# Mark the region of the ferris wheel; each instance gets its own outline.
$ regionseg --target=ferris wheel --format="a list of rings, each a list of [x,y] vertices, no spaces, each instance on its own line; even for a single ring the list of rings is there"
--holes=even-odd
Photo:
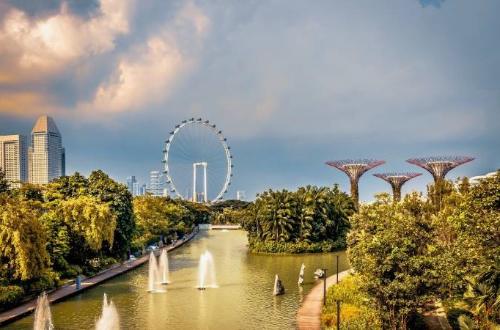
[[[227,139],[223,135],[221,130],[207,120],[191,118],[176,125],[166,141],[163,153],[164,172],[172,194],[183,199],[197,202],[212,203],[222,199],[231,183],[232,172],[233,168],[231,150],[227,143]]]

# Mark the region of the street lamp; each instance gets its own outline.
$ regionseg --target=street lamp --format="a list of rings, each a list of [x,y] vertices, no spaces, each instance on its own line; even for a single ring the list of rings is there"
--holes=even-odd
[[[336,284],[340,283],[339,282],[339,255],[336,255]]]
[[[328,269],[324,268],[321,270],[323,271],[324,287],[323,304],[325,307],[326,303],[326,286],[327,274],[327,270]]]

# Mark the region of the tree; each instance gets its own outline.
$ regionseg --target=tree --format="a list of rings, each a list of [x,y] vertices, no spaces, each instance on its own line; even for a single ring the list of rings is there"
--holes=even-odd
[[[464,296],[466,300],[469,304],[478,324],[485,329],[493,328],[493,322],[500,323],[500,268],[498,264],[491,266],[486,270],[473,279],[468,280],[469,283],[468,288]]]
[[[295,201],[293,196],[287,190],[277,191],[269,190],[262,195],[262,197],[266,202],[265,206],[261,211],[258,216],[263,227],[264,231],[264,237],[271,240],[284,242],[289,240],[293,233],[293,229],[295,222]]]
[[[137,229],[134,239],[134,247],[142,247],[154,241],[158,241],[162,235],[164,237],[180,232],[184,233],[185,229],[185,225],[184,220],[187,216],[188,210],[167,198],[146,195],[135,198],[133,203]]]
[[[111,210],[109,204],[103,203],[94,197],[84,196],[80,196],[75,198],[71,198],[60,202],[56,210],[58,214],[68,226],[73,233],[81,236],[90,249],[94,251],[99,251],[102,247],[104,242],[108,242],[111,247],[114,239],[114,234],[117,223],[116,215]]]
[[[7,180],[6,181],[5,173],[2,169],[1,167],[0,170],[0,194],[3,193],[8,192],[9,190],[9,184]]]
[[[116,226],[112,248],[112,254],[119,257],[124,257],[128,254],[135,229],[135,222],[132,203],[132,196],[125,185],[117,183],[101,170],[97,170],[92,172],[88,180],[88,193],[104,203],[108,203],[112,212],[116,217]]]
[[[500,208],[500,175],[498,175],[483,179],[478,183],[467,188],[460,188],[451,192],[444,200],[442,209],[434,218],[434,224],[437,234],[435,238],[435,245],[440,258],[436,258],[436,271],[440,274],[442,297],[461,296],[469,285],[465,277],[476,277],[482,272],[500,263]]]
[[[358,214],[354,214],[351,218],[351,230],[348,236],[348,256],[351,264],[362,280],[363,288],[375,301],[385,328],[396,329],[406,329],[408,317],[426,302],[435,293],[436,277],[433,271],[432,255],[432,248],[428,244],[432,237],[432,230],[430,217],[425,211],[425,201],[417,194],[408,195],[401,203],[393,204],[388,194],[381,194],[376,197],[375,203],[361,207]]]
[[[37,202],[14,198],[8,198],[3,201],[2,208],[0,208],[0,254],[1,266],[0,273],[2,277],[12,280],[29,280],[41,276],[49,266],[49,256],[45,248],[47,240],[45,232],[42,225],[39,220],[41,212],[41,205]]]

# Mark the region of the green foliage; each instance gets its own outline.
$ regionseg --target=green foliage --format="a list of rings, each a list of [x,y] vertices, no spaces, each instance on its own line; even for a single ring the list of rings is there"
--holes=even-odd
[[[464,296],[465,300],[468,304],[477,322],[481,328],[486,328],[493,323],[500,323],[500,268],[498,264],[491,267],[477,276],[477,277],[469,280],[468,288]]]
[[[343,249],[346,247],[345,239],[341,238],[335,241],[326,240],[326,241],[308,243],[304,241],[300,242],[286,242],[264,241],[259,240],[255,238],[251,238],[249,241],[249,248],[250,252],[259,253],[289,254],[304,253],[322,253],[331,252]]]
[[[335,328],[337,323],[337,300],[341,300],[340,316],[341,324],[341,329],[351,329],[355,330],[374,329],[382,329],[381,322],[373,305],[370,297],[363,293],[361,289],[361,279],[355,275],[350,275],[341,280],[338,285],[334,285],[329,288],[327,294],[326,305],[323,309],[321,318],[324,328]]]
[[[104,203],[108,203],[111,210],[116,216],[116,225],[112,247],[112,254],[117,257],[126,257],[130,249],[130,245],[135,231],[135,222],[132,203],[132,196],[125,185],[117,183],[101,170],[97,170],[92,172],[88,180],[88,190],[89,194],[95,197]]]
[[[22,299],[24,295],[24,291],[22,287],[15,285],[11,285],[3,286],[4,285],[0,286],[0,310],[3,310],[16,305],[21,302]]]
[[[46,270],[49,265],[49,256],[45,247],[47,239],[46,233],[39,219],[41,211],[41,207],[38,202],[28,201],[16,198],[5,198],[0,209],[0,277],[15,280],[27,280],[38,277]]]
[[[194,220],[189,215],[188,209],[168,198],[147,195],[136,197],[133,202],[137,229],[133,242],[134,247],[141,248],[148,244],[159,241],[161,237],[173,239],[178,234],[186,234],[186,223],[190,229]]]
[[[212,213],[210,224],[241,224],[247,213],[247,210],[243,208],[237,209],[233,209],[232,207],[228,207],[221,210],[217,212]]]
[[[432,238],[431,222],[429,216],[425,211],[425,201],[416,194],[410,194],[400,203],[396,204],[392,203],[387,195],[378,196],[376,202],[370,205],[362,206],[358,214],[353,215],[351,219],[352,229],[348,236],[348,253],[350,262],[362,281],[362,289],[372,297],[383,321],[384,327],[391,329],[406,329],[408,322],[408,317],[426,302],[430,298],[437,281],[436,275],[433,269],[432,248],[429,243]]]
[[[1,167],[0,169],[0,194],[5,193],[9,191],[9,184],[7,180],[6,181],[5,173],[2,169]]]
[[[491,329],[498,325],[500,300],[499,296],[500,230],[500,178],[498,174],[472,185],[465,179],[456,185],[446,180],[429,187],[427,200],[415,193],[408,195],[400,204],[392,204],[387,194],[379,195],[373,204],[363,206],[358,214],[351,217],[351,231],[348,237],[348,253],[351,264],[363,281],[360,290],[367,293],[374,301],[385,328],[396,329],[410,328],[409,320],[412,315],[417,315],[424,302],[444,299],[444,305],[452,308],[449,312],[450,323],[457,329]],[[466,312],[457,309],[468,305]]]
[[[448,311],[447,316],[448,321],[450,325],[453,330],[461,330],[459,318],[462,316],[468,317],[466,318],[472,319],[473,315],[471,312],[465,309],[457,308],[453,308]],[[462,321],[464,318],[462,317]]]
[[[250,202],[238,200],[225,200],[223,201],[219,201],[212,205],[211,206],[212,211],[219,212],[220,212],[226,209],[240,210],[245,209],[251,204]]]
[[[328,251],[341,247],[349,227],[348,217],[354,212],[354,205],[351,199],[336,186],[333,188],[308,186],[300,188],[294,193],[286,190],[278,191],[269,190],[259,195],[256,201],[245,210],[245,214],[241,215],[241,223],[248,232],[251,251],[262,252],[280,251],[278,253],[301,251]],[[326,241],[325,245],[313,244]],[[289,247],[290,251],[282,251]]]

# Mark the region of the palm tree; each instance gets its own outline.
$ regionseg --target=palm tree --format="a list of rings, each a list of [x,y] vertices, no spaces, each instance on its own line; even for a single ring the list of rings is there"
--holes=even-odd
[[[485,271],[480,274],[474,279],[468,281],[469,283],[468,288],[464,296],[465,300],[469,303],[472,308],[472,312],[475,316],[476,320],[482,325],[487,325],[491,322],[500,322],[500,268],[498,262],[496,265],[492,265]]]

